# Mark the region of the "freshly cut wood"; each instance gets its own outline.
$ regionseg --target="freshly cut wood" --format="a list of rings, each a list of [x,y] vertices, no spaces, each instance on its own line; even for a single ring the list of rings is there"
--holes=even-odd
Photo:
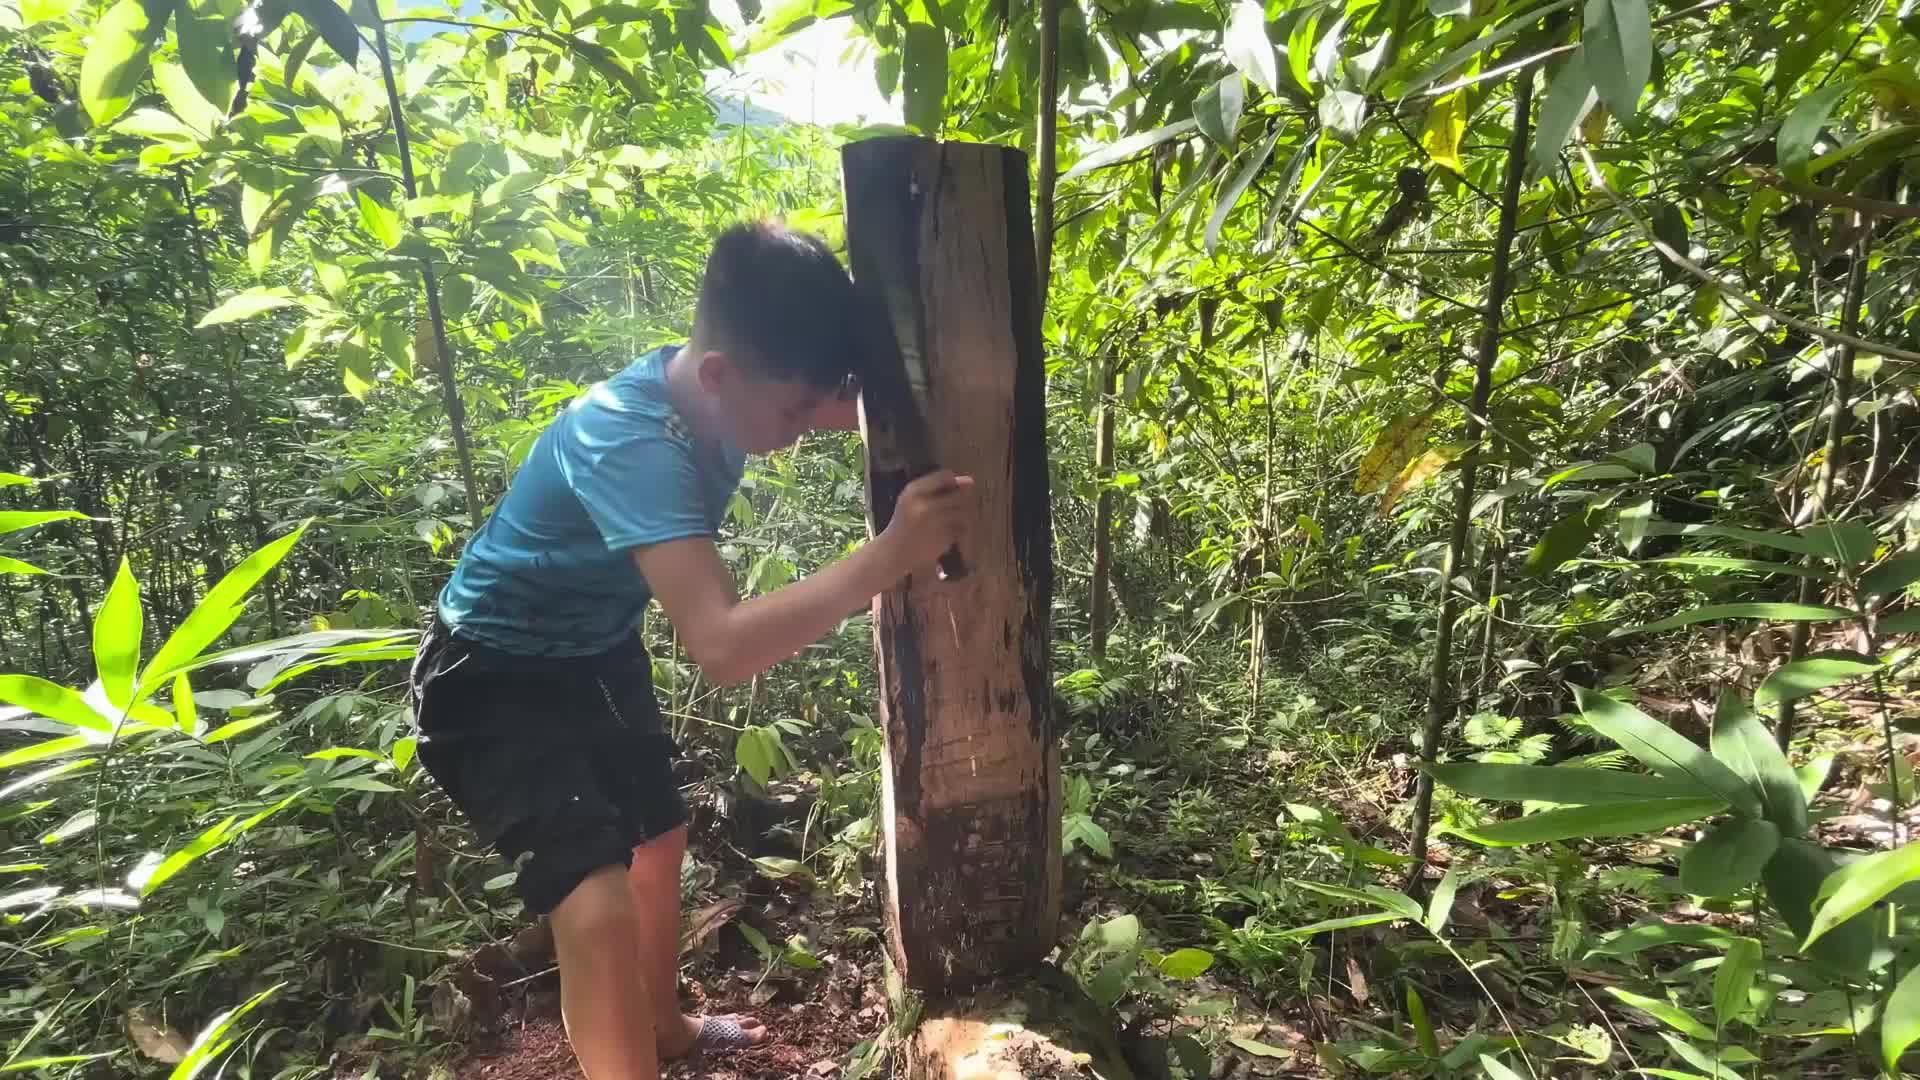
[[[898,347],[899,362],[867,378],[863,398],[869,526],[884,529],[899,493],[929,463],[975,477],[978,518],[959,548],[968,573],[952,581],[921,573],[874,601],[880,716],[886,744],[882,821],[886,858],[885,903],[892,960],[905,986],[932,995],[1039,962],[1055,944],[1061,893],[1059,760],[1051,705],[1050,618],[1053,579],[1040,312],[1025,156],[1011,148],[892,137],[849,144],[843,151],[847,245],[854,278]]]
[[[905,1044],[896,1064],[901,1080],[1042,1080],[1071,1077],[1130,1080],[1134,1074],[1119,1046],[1109,1016],[1062,973],[1050,967],[1038,970],[1030,977],[999,982],[931,1007]]]

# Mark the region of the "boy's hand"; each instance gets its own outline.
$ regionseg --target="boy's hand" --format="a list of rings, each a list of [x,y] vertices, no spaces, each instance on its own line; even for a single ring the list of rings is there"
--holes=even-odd
[[[930,566],[960,540],[976,509],[972,497],[973,477],[953,474],[950,470],[936,470],[909,483],[898,497],[892,518],[879,539],[888,546],[894,563],[902,576]]]

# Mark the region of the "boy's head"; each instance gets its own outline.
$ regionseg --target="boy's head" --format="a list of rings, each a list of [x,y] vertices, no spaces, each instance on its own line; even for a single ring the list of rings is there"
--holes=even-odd
[[[771,221],[735,225],[720,235],[709,257],[699,293],[689,351],[702,389],[715,407],[715,418],[735,445],[752,454],[789,446],[807,432],[820,405],[840,392],[856,365],[859,347],[855,294],[849,275],[822,240]]]

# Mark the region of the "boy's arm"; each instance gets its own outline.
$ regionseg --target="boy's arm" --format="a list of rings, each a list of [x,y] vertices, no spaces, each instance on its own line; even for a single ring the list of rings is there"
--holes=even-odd
[[[958,536],[972,479],[938,472],[915,482],[902,492],[892,523],[874,540],[810,576],[763,595],[740,601],[731,575],[709,537],[689,537],[635,549],[632,556],[690,656],[712,682],[725,685],[743,682],[821,639],[850,614],[918,567],[929,566]]]

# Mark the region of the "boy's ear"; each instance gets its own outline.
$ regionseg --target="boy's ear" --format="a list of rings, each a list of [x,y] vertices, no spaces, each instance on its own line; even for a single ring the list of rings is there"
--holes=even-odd
[[[734,366],[731,361],[724,353],[714,350],[707,350],[698,357],[696,370],[702,389],[708,392],[716,392],[732,380],[735,374]]]

